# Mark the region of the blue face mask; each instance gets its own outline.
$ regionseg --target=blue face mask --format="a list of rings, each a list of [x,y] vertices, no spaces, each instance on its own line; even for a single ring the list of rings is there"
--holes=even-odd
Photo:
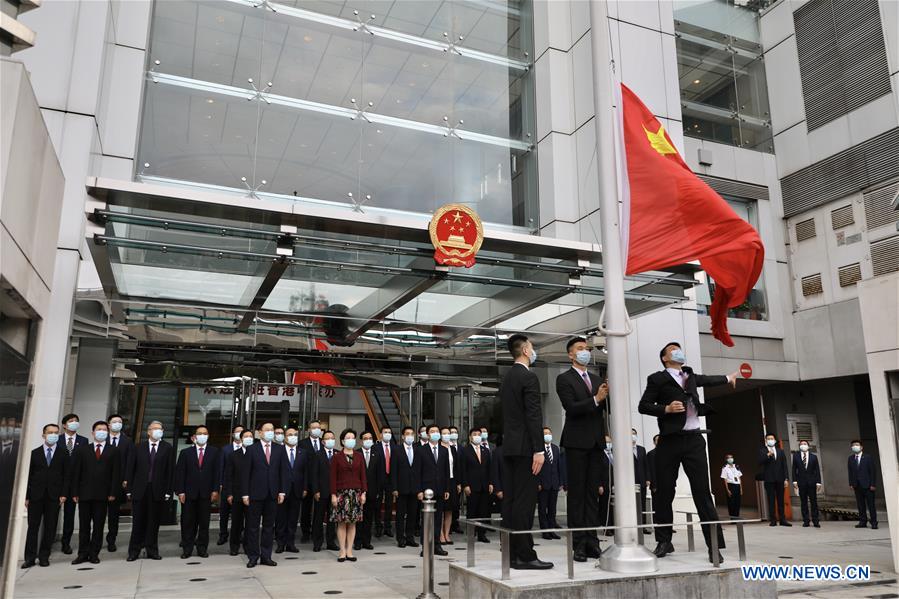
[[[440,438],[443,443],[448,443],[450,440],[450,435],[448,434],[442,434]]]
[[[46,435],[46,440],[47,444],[51,446],[54,445],[58,442],[59,436],[58,434],[54,433],[50,433]]]
[[[95,440],[101,442],[106,440],[108,436],[108,432],[105,430],[98,430],[94,432],[94,436]]]
[[[249,437],[244,437],[242,440],[242,444],[244,447],[248,447],[252,446],[254,442],[254,438],[247,436]]]
[[[861,446],[857,445],[853,445],[852,447],[851,445],[851,450],[856,454],[861,452]]]
[[[586,366],[590,363],[591,355],[590,351],[586,349],[575,352],[577,353],[575,358],[576,362],[582,366]]]
[[[553,438],[551,434],[545,434],[543,437],[545,443],[551,443]]]
[[[324,444],[327,449],[333,449],[335,445],[335,440],[333,439],[326,439],[328,440],[324,440]]]
[[[274,439],[274,435],[275,436],[273,431],[264,431],[263,434],[263,439],[268,442],[270,442]]]
[[[368,439],[364,440],[363,441],[363,447],[366,449],[370,449],[373,445],[373,441]]]
[[[678,347],[671,352],[670,356],[670,360],[679,364],[684,364],[686,361],[685,354],[683,350]]]
[[[356,439],[352,438],[348,438],[343,441],[343,443],[344,447],[348,449],[354,449],[356,445]]]
[[[530,365],[532,365],[536,362],[537,358],[537,350],[534,348],[532,348],[530,353],[529,360]]]
[[[482,442],[487,441],[489,436],[488,432],[484,431],[482,431],[481,434],[481,438]]]
[[[457,433],[450,433],[450,439],[453,441],[457,441],[459,437],[459,434]]]
[[[432,432],[434,433],[430,433],[429,437],[431,442],[437,442],[441,440],[441,434],[438,432]]]
[[[415,442],[415,438],[413,436],[409,435],[410,436],[405,436],[404,439],[405,444],[410,445],[411,445]]]

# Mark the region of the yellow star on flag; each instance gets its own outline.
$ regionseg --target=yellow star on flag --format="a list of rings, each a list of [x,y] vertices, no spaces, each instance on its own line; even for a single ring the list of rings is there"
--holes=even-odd
[[[654,133],[647,129],[645,125],[643,125],[643,129],[652,148],[662,155],[672,154],[676,154],[677,151],[668,140],[663,126],[660,123],[658,131]]]

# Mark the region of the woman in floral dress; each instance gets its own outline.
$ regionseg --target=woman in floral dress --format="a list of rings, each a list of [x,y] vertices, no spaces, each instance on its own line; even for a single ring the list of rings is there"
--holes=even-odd
[[[363,509],[366,499],[367,483],[364,460],[356,454],[356,431],[348,428],[341,432],[340,437],[343,450],[332,458],[330,465],[331,473],[331,521],[336,523],[339,548],[338,562],[350,561],[354,563],[357,559],[352,553],[357,523],[363,520]]]

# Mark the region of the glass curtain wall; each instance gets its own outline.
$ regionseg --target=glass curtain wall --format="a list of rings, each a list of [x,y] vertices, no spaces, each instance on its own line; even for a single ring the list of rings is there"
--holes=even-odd
[[[730,0],[683,0],[675,3],[675,28],[684,130],[684,135],[766,152],[773,152],[768,96],[758,22],[757,3],[737,3]]]
[[[448,201],[471,205],[486,222],[529,228],[537,227],[533,104],[530,2],[519,0],[409,0],[388,3],[372,0],[339,1],[267,0],[195,1],[155,2],[136,179],[178,185],[205,186],[237,195],[329,206],[374,213],[393,212],[427,214]]]

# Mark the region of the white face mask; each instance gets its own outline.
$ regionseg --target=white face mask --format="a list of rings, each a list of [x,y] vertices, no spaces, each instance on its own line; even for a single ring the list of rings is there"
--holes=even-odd
[[[275,441],[279,443],[283,443],[284,441],[285,435],[282,433],[276,433],[274,437]]]
[[[74,421],[69,421],[66,425],[67,430],[74,433],[75,432],[80,428],[80,421],[76,421],[72,420]]]
[[[382,433],[382,440],[386,442],[389,442],[392,438],[392,434],[389,432],[386,432]]]
[[[310,432],[311,436],[314,438],[319,438],[322,436],[322,432],[321,428],[312,428]]]
[[[413,436],[409,435],[404,437],[404,441],[407,445],[411,445],[415,442],[415,438]]]
[[[586,349],[576,351],[576,355],[575,359],[578,364],[582,366],[586,366],[590,363],[591,355],[590,351]]]
[[[101,442],[105,441],[107,439],[108,435],[108,431],[104,430],[98,430],[94,432],[94,437],[96,441]]]
[[[208,435],[202,434],[198,434],[195,438],[197,445],[201,446],[205,446],[208,440]]]
[[[286,441],[288,445],[294,446],[298,444],[299,438],[297,435],[290,435],[286,437]]]
[[[151,434],[151,438],[157,441],[162,439],[164,435],[164,431],[161,429],[153,429],[150,434]]]
[[[773,447],[776,445],[776,441],[773,439],[768,439],[770,440],[766,440],[766,445],[769,447]]]
[[[803,452],[808,452],[809,448],[809,446],[805,444],[803,444],[799,446],[800,451]]]
[[[242,432],[237,432],[233,433],[233,439],[236,441],[234,442],[240,443],[241,441]]]
[[[474,435],[476,436],[472,436],[472,443],[476,445],[480,445],[482,442],[482,437],[478,435]]]
[[[324,440],[324,444],[327,449],[333,449],[335,445],[335,440],[333,439],[326,439],[328,440]]]
[[[362,443],[364,449],[370,449],[373,445],[373,441],[369,439],[365,439]]]
[[[123,427],[123,426],[122,422],[116,421],[113,422],[109,424],[112,431],[113,432],[117,433],[121,431]]]
[[[254,441],[255,440],[251,437],[246,437],[242,439],[242,445],[245,447],[249,447],[253,445]]]

